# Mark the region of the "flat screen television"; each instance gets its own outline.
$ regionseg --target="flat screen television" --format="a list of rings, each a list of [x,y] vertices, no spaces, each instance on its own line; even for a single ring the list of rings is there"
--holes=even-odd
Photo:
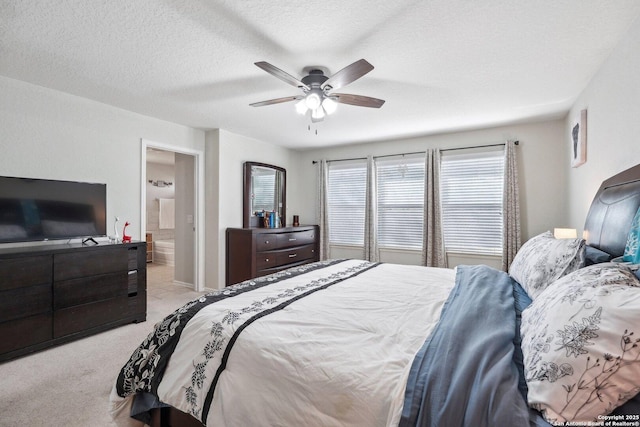
[[[10,177],[0,177],[0,243],[6,243],[94,237],[106,236],[106,184],[54,180]]]

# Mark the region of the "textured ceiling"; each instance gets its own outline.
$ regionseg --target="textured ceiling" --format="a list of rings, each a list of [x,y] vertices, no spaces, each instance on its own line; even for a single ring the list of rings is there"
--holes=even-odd
[[[301,2],[278,0],[214,1],[196,0],[4,0],[0,2],[0,74],[94,100],[142,114],[201,129],[219,128],[295,149],[424,135],[563,116],[640,13],[639,0],[408,0],[386,1],[356,0],[308,0]],[[301,93],[255,66],[253,62],[266,61],[301,79],[304,67],[321,66],[333,73],[362,57],[369,61],[376,69],[339,91],[387,100],[380,110],[340,104],[337,112],[309,130],[310,120],[295,113],[294,102],[254,108],[249,103]]]

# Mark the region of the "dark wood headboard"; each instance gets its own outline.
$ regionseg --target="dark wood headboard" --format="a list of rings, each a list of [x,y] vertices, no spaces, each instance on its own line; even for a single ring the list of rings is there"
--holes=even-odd
[[[640,204],[640,165],[636,165],[604,181],[595,196],[586,219],[584,228],[586,232],[585,236],[587,244],[610,254],[615,258],[623,255],[631,224]]]

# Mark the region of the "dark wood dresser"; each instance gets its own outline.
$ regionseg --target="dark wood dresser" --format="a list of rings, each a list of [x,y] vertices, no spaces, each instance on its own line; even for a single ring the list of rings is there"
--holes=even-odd
[[[65,244],[42,245],[0,249],[0,344],[0,361],[7,360],[55,345],[70,341],[128,323],[146,321],[146,244],[141,242],[122,244],[103,244],[92,246]]]
[[[317,261],[319,260],[319,227],[316,225],[306,226],[275,228],[228,228],[226,232],[226,286],[246,280],[280,271],[295,266]]]

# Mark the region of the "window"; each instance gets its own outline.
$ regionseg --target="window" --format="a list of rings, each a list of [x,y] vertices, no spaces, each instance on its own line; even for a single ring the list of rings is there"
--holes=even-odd
[[[502,252],[502,221],[504,166],[504,149],[494,149],[489,151],[445,152],[441,157],[440,194],[445,251],[449,252],[499,256]],[[379,247],[421,250],[424,225],[424,197],[425,163],[424,154],[387,157],[380,157],[375,160],[376,176],[377,239]],[[367,172],[366,160],[337,161],[329,164],[327,198],[329,217],[329,244],[360,246],[364,245],[364,232]]]
[[[364,225],[365,215],[366,181],[367,174],[366,159],[356,161],[341,161],[329,163],[328,170],[327,206],[329,214],[329,240],[331,244],[346,245],[364,245]]]
[[[446,252],[471,253],[489,255],[500,255],[502,251],[502,214],[504,163],[504,150],[477,153],[443,153],[441,161],[441,195],[442,221]]]
[[[377,189],[377,201],[378,243],[380,247],[422,250],[422,244],[424,209],[425,158],[423,154],[417,156],[410,156],[376,159]]]

